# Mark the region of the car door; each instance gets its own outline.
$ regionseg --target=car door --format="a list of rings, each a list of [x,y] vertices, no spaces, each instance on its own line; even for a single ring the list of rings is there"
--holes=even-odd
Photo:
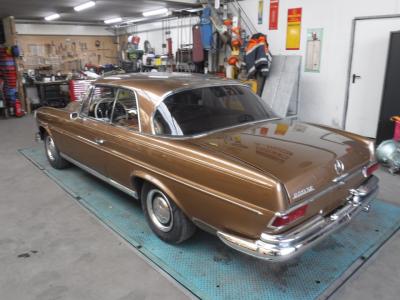
[[[111,147],[114,154],[107,159],[107,174],[113,181],[125,187],[131,188],[130,177],[131,173],[137,166],[135,162],[140,161],[141,157],[143,154],[143,146],[140,145],[140,126],[139,109],[137,95],[135,91],[130,89],[119,88],[117,94],[112,113],[111,120],[110,137],[108,141],[108,146]]]
[[[80,113],[76,116],[71,118],[65,122],[64,127],[66,134],[63,138],[62,144],[63,154],[90,169],[107,177],[106,170],[106,160],[109,155],[107,144],[107,140],[109,137],[110,120],[117,89],[115,87],[102,85],[95,85],[92,89],[88,98],[83,103]]]

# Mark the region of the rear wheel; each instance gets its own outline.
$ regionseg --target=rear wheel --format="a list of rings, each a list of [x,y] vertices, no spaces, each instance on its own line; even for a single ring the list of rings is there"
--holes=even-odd
[[[153,232],[161,239],[169,243],[178,244],[189,238],[194,234],[196,227],[183,213],[167,195],[158,188],[150,184],[145,183],[142,190],[141,197],[142,207],[146,218]]]
[[[52,167],[57,169],[61,169],[65,168],[69,166],[69,162],[64,159],[61,157],[58,149],[55,144],[53,139],[49,134],[45,133],[44,137],[44,141],[45,151],[47,158]]]

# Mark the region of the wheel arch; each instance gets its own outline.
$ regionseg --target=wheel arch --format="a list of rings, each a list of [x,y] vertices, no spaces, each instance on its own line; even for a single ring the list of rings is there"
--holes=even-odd
[[[38,127],[39,133],[41,140],[44,140],[45,134],[47,134],[51,136],[52,136],[52,134],[49,129],[48,126],[44,125],[45,124],[40,124]]]
[[[164,192],[185,214],[185,215],[189,217],[186,210],[179,199],[173,191],[162,180],[152,174],[150,174],[144,171],[134,171],[131,175],[131,179],[132,185],[138,193],[138,197],[140,198],[142,190],[143,187],[145,183],[149,183],[155,186]]]

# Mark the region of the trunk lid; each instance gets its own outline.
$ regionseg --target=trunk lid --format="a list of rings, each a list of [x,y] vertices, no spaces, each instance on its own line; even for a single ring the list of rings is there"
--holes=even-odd
[[[314,125],[288,120],[276,120],[249,126],[230,129],[212,134],[204,137],[190,140],[191,142],[210,150],[218,151],[245,162],[261,171],[273,176],[285,185],[291,204],[309,197],[332,184],[332,180],[343,174],[356,170],[369,161],[369,151],[363,143],[341,134]],[[345,169],[336,171],[335,164],[339,159]]]

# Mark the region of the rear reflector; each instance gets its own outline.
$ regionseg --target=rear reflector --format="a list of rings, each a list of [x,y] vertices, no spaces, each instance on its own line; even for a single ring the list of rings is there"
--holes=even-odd
[[[272,224],[270,224],[274,227],[279,227],[287,225],[292,222],[302,217],[306,214],[307,208],[308,205],[303,205],[305,206],[300,207],[286,215],[280,216],[276,216]]]
[[[378,163],[374,163],[366,167],[364,167],[363,171],[363,175],[366,177],[368,177],[374,173],[374,172],[378,170],[379,166],[379,164]]]

